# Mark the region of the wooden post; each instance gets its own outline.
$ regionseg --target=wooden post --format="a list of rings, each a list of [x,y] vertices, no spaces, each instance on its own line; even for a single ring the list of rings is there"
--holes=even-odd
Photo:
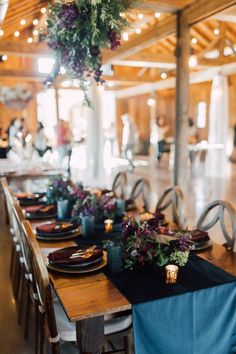
[[[56,113],[57,125],[58,123],[60,118],[59,105],[59,97],[58,88],[55,84],[54,89],[55,87],[55,95],[56,109]]]
[[[190,53],[190,30],[184,13],[180,11],[177,14],[177,36],[176,59],[177,68],[176,71],[176,111],[175,134],[175,150],[174,173],[174,184],[179,185],[185,189],[187,177],[188,158],[189,154],[188,149],[188,112],[189,90],[189,64],[188,64]]]

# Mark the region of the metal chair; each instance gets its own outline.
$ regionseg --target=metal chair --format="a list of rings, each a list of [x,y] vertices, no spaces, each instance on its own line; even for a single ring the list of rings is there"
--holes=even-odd
[[[136,205],[137,204],[142,204],[142,207],[145,212],[148,212],[149,210],[149,200],[151,188],[150,189],[150,184],[148,180],[144,178],[140,178],[142,179],[137,180],[134,185],[131,191],[130,198],[130,200],[134,201]]]
[[[159,198],[159,199],[156,206],[156,211],[162,211],[160,212],[167,210],[169,206],[170,207],[172,208],[172,219],[175,224],[176,224],[177,228],[182,229],[186,227],[185,207],[184,200],[184,196],[183,192],[179,186],[172,186],[165,189]]]
[[[219,221],[222,233],[225,239],[226,243],[224,244],[227,248],[236,252],[236,210],[231,203],[225,201],[217,200],[208,204],[203,211],[199,218],[197,224],[197,228],[204,231],[208,231]],[[231,228],[231,233],[228,232],[226,226],[225,217],[228,214],[230,220]],[[217,210],[213,217],[212,216],[210,220],[210,213],[213,209]]]
[[[112,191],[116,197],[123,199],[125,198],[126,187],[127,181],[127,176],[126,172],[119,172],[115,177],[112,186]]]

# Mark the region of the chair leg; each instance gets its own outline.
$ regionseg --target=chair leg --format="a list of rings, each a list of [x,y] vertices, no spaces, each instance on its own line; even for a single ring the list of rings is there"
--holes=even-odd
[[[15,262],[16,254],[14,242],[12,242],[11,249],[10,264],[10,278],[14,277],[13,276],[13,271]]]
[[[130,334],[124,337],[124,353],[127,354],[132,354],[132,341],[131,334]]]
[[[28,339],[29,325],[28,327],[30,314],[31,306],[30,289],[30,283],[28,279],[27,281],[27,287],[26,302],[25,306],[24,323],[24,338],[25,340]]]
[[[44,331],[44,327],[43,320],[44,322],[43,316],[41,313],[39,316],[39,354],[44,354],[45,335]]]
[[[52,354],[59,354],[60,352],[60,343],[58,342],[56,343],[50,343],[51,349]]]
[[[34,312],[35,318],[35,354],[38,354],[39,346],[39,314],[37,305],[35,304],[34,308],[35,314]]]
[[[18,295],[17,297],[19,301],[18,316],[18,324],[21,325],[22,321],[22,315],[24,304],[24,300],[26,295],[24,291],[27,279],[26,281],[26,279],[23,275],[23,277],[21,276],[19,280],[19,286]],[[20,272],[23,273],[23,272],[24,271]]]
[[[16,264],[14,277],[13,286],[13,293],[16,301],[18,299],[18,295],[20,282],[21,276],[21,265],[19,260],[17,257],[16,262]]]

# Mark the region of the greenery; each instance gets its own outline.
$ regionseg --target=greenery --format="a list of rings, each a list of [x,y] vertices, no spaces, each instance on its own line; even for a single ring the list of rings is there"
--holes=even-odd
[[[163,266],[169,263],[175,264],[183,267],[187,262],[191,243],[190,238],[190,234],[186,231],[179,232],[170,230],[170,229],[161,225],[161,221],[157,217],[141,223],[138,219],[130,220],[123,225],[122,237],[123,239],[125,268],[131,269],[138,264],[142,266],[149,264],[154,264],[158,266]]]
[[[45,83],[50,86],[60,72],[61,66],[65,67],[68,75],[73,78],[78,79],[80,87],[84,92],[86,105],[91,105],[88,96],[87,89],[89,81],[93,79],[99,84],[103,84],[102,75],[102,62],[101,49],[106,48],[114,50],[120,45],[121,32],[128,24],[126,19],[122,14],[129,9],[135,2],[131,0],[73,0],[69,3],[62,0],[58,0],[49,6],[46,32],[42,36],[47,42],[50,47],[55,50],[56,56],[56,62],[54,71],[47,79]]]

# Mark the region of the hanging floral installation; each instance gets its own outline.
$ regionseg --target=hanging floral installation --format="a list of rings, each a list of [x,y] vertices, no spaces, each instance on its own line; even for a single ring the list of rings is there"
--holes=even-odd
[[[43,37],[47,42],[50,48],[54,49],[56,56],[56,62],[53,73],[47,79],[45,83],[49,86],[60,73],[61,66],[65,68],[68,76],[78,80],[80,87],[84,92],[85,104],[90,105],[89,99],[87,94],[88,82],[92,79],[99,84],[103,84],[102,75],[102,57],[101,50],[105,48],[115,50],[121,45],[121,32],[129,24],[123,14],[133,6],[134,2],[130,0],[73,0],[69,2],[64,0],[59,0],[49,6],[46,31]]]
[[[25,85],[20,84],[13,87],[4,86],[0,88],[0,101],[6,106],[13,109],[21,110],[25,109],[29,102],[32,98],[33,97],[33,93],[31,89]]]

